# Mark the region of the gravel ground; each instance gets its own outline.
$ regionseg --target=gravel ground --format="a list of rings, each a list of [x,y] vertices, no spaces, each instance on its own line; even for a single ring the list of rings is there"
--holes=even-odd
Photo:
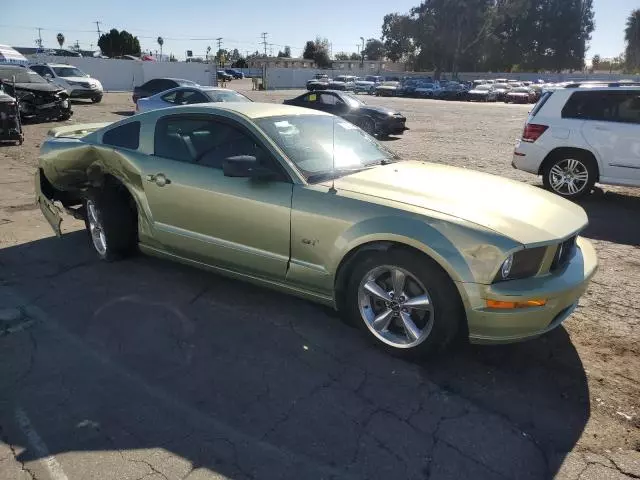
[[[563,478],[579,478],[570,471],[573,467],[585,478],[624,478],[622,471],[640,477],[640,310],[634,303],[640,299],[640,190],[604,186],[580,203],[588,213],[591,224],[583,235],[594,241],[600,260],[600,269],[575,313],[565,322],[564,327],[541,339],[518,345],[484,348],[470,347],[431,364],[418,366],[420,373],[439,386],[495,413],[534,433],[540,446],[555,444],[551,451],[573,451],[577,456],[564,463]],[[405,113],[410,130],[402,137],[388,141],[387,145],[409,159],[420,159],[484,171],[537,185],[542,184],[538,178],[512,169],[510,162],[514,142],[521,132],[529,106],[497,104],[478,104],[362,96],[368,103],[389,106]],[[0,147],[0,273],[0,285],[37,285],[36,264],[20,270],[21,254],[28,258],[28,250],[19,249],[51,236],[50,230],[33,202],[32,178],[40,145],[49,129],[58,124],[25,125],[25,145]],[[101,104],[76,102],[71,123],[119,120],[133,111],[130,93],[107,93]],[[298,91],[252,92],[250,81],[235,81],[229,86],[242,90],[255,101],[278,102],[302,92]],[[629,453],[636,463],[634,467],[621,466],[611,457],[617,452]],[[578,432],[565,442],[561,439],[563,426],[556,412],[566,410],[566,429]],[[66,219],[65,232],[71,232],[82,227],[79,222]],[[599,469],[620,474],[620,477],[600,475]],[[549,415],[532,415],[531,410],[549,411]],[[582,412],[576,421],[570,412]],[[571,345],[572,354],[567,354],[567,345]],[[581,425],[570,426],[574,420]]]

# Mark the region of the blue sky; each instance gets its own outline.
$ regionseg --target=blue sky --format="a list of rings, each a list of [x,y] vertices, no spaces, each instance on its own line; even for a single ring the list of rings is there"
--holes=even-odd
[[[294,56],[301,54],[304,42],[318,35],[330,39],[334,53],[341,51],[354,52],[361,36],[367,38],[380,36],[383,16],[391,11],[406,12],[420,0],[395,0],[391,2],[379,0],[324,0],[320,2],[281,0],[260,1],[256,0],[191,0],[184,2],[147,2],[131,0],[111,0],[107,2],[67,1],[53,5],[50,0],[29,0],[28,12],[20,2],[7,0],[0,10],[0,44],[32,46],[38,35],[36,27],[41,27],[44,47],[57,47],[56,34],[61,31],[65,36],[67,46],[79,41],[82,48],[95,48],[97,37],[95,21],[100,20],[102,30],[113,28],[125,29],[139,37],[143,49],[157,50],[156,38],[160,35],[165,38],[164,53],[173,53],[181,58],[189,48],[196,55],[204,55],[209,44],[215,52],[216,45],[215,38],[222,37],[223,48],[238,48],[241,52],[262,50],[260,32],[268,32],[267,41],[273,44],[273,54],[286,45],[290,45]],[[588,59],[597,53],[604,57],[616,56],[624,50],[623,32],[625,21],[632,9],[640,6],[639,0],[594,0],[596,27],[588,54]]]

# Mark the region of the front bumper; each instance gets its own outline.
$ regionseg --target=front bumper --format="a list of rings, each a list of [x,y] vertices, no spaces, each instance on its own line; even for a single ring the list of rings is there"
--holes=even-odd
[[[70,98],[89,99],[96,97],[103,97],[103,91],[98,89],[89,89],[79,88],[70,91]]]
[[[463,283],[458,284],[467,298],[465,302],[469,333],[469,338],[472,343],[495,344],[516,342],[538,337],[557,327],[575,310],[579,299],[586,290],[591,279],[596,272],[598,263],[595,249],[588,240],[578,237],[575,256],[561,272],[527,279],[517,280],[490,285]],[[526,301],[541,298],[547,299],[547,304],[542,307],[533,307],[508,310],[499,310],[486,308],[486,299],[514,302]]]

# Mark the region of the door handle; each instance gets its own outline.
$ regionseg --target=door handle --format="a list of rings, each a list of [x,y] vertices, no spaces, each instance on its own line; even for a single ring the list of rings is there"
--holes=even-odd
[[[161,187],[171,183],[171,180],[166,177],[163,173],[159,173],[154,175],[151,174],[146,177],[147,181],[152,182]]]

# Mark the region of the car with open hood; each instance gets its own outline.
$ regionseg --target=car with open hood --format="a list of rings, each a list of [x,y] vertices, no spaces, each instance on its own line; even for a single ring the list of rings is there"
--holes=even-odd
[[[559,326],[573,311],[598,267],[594,247],[579,235],[588,223],[582,207],[531,185],[483,173],[419,160],[405,161],[361,129],[339,117],[311,109],[279,104],[233,103],[192,105],[156,110],[108,124],[68,126],[53,130],[42,145],[35,181],[37,203],[58,236],[63,211],[86,221],[89,243],[101,260],[112,261],[141,252],[269,287],[333,307],[378,346],[400,356],[413,357],[439,353],[459,337],[479,343],[505,343],[537,337]]]
[[[73,116],[68,92],[64,89],[42,77],[35,72],[25,66],[7,65],[0,65],[0,82],[5,93],[19,100],[20,117],[24,120],[37,121],[60,120],[66,120]]]
[[[330,90],[325,90],[320,92],[309,92],[292,99],[284,100],[285,104],[314,109],[337,115],[360,127],[369,134],[382,136],[395,135],[402,135],[406,129],[406,117],[397,111],[384,107],[368,105],[350,93]]]

